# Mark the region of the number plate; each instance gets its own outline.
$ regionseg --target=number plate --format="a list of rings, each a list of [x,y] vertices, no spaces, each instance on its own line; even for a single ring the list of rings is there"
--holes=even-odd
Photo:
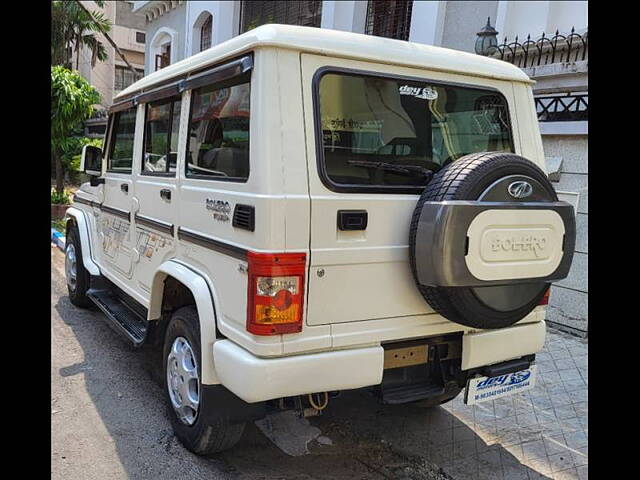
[[[529,390],[534,387],[537,374],[537,369],[536,365],[532,365],[527,369],[516,372],[490,378],[486,377],[478,377],[468,380],[465,392],[464,403],[468,405],[476,404],[484,401],[493,400],[504,396]]]

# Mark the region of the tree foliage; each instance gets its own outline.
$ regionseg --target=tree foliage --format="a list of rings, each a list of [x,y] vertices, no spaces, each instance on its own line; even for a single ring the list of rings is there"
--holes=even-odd
[[[72,135],[83,123],[88,118],[93,114],[95,104],[100,103],[100,96],[97,90],[93,87],[76,71],[72,71],[60,66],[51,66],[51,150],[56,166],[56,188],[59,193],[63,191],[64,165],[62,161],[64,154],[72,150],[76,141]]]
[[[92,57],[91,62],[94,67],[97,61],[107,61],[107,52],[104,45],[98,38],[97,34],[110,32],[111,23],[101,11],[92,11],[88,13],[75,1],[51,1],[51,59],[52,65],[59,65],[68,66],[71,61],[71,52],[69,46],[75,52],[78,59],[81,47],[89,48]],[[104,0],[94,2],[101,8],[104,4]]]

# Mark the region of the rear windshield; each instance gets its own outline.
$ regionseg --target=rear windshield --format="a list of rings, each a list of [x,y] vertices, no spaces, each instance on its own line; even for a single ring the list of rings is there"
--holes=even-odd
[[[380,187],[393,190],[422,187],[428,175],[427,170],[435,172],[464,155],[484,151],[498,151],[513,152],[506,99],[496,91],[450,85],[435,84],[431,82],[339,73],[325,73],[319,81],[319,99],[323,154],[321,161],[321,173],[329,187],[349,187],[355,190],[370,187]]]

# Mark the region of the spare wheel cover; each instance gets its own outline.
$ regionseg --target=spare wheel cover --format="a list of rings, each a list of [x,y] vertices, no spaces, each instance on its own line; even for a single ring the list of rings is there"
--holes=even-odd
[[[464,156],[440,170],[427,185],[417,205],[412,218],[410,234],[410,261],[413,274],[420,292],[431,307],[446,318],[462,325],[483,329],[502,328],[511,325],[520,320],[535,308],[549,287],[549,282],[533,280],[523,283],[517,283],[492,286],[461,286],[451,287],[420,285],[416,271],[421,258],[416,257],[416,245],[425,240],[420,238],[418,221],[425,202],[440,202],[448,200],[468,200],[484,202],[557,202],[557,196],[545,173],[533,163],[518,155],[499,152],[486,152]]]

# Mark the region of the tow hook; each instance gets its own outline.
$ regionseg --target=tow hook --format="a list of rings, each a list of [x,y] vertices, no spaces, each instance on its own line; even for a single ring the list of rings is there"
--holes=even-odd
[[[279,399],[278,404],[278,408],[281,410],[287,410],[292,407],[287,405],[291,400],[293,403],[293,409],[297,411],[300,418],[312,417],[321,415],[321,413],[328,405],[330,396],[328,392],[319,392],[311,394]]]

